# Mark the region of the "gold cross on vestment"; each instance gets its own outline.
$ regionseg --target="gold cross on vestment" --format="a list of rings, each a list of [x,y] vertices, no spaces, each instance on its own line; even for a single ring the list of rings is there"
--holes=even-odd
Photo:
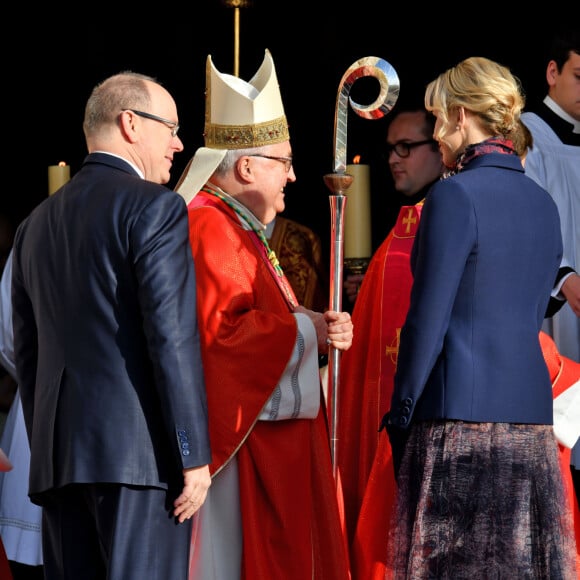
[[[409,208],[407,216],[402,219],[403,223],[406,227],[405,229],[405,233],[409,234],[411,230],[411,226],[417,222],[417,218],[413,216],[414,211],[413,208]]]

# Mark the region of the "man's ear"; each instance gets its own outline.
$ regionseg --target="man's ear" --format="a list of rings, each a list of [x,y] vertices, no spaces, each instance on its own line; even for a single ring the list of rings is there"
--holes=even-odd
[[[555,85],[557,76],[559,75],[559,72],[557,64],[555,60],[551,60],[548,64],[546,70],[546,80],[549,87],[553,87]]]
[[[121,113],[119,119],[119,123],[120,129],[125,138],[131,143],[133,143],[137,140],[136,125],[136,116],[130,111],[125,111]]]
[[[254,175],[251,166],[251,162],[249,156],[241,156],[236,162],[235,166],[239,179],[245,182],[250,182],[254,180]]]

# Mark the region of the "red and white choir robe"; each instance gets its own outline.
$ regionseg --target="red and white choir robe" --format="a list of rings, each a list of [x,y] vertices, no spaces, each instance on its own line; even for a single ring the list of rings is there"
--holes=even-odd
[[[574,521],[574,527],[577,553],[576,566],[580,579],[580,512],[578,500],[575,493],[570,468],[571,449],[578,440],[580,433],[580,363],[561,355],[552,337],[542,331],[540,335],[540,341],[553,386],[554,414],[554,429],[559,449],[559,456],[566,493]]]
[[[190,579],[254,580],[260,578],[302,578],[310,580],[346,580],[350,577],[347,550],[343,534],[331,461],[328,429],[318,367],[317,338],[311,321],[303,314],[293,314],[293,293],[286,279],[275,272],[257,235],[225,202],[202,190],[189,205],[190,239],[195,263],[198,292],[198,316],[207,393],[212,460],[210,468],[213,477],[206,501],[194,519],[190,568]],[[265,227],[251,215],[257,228]]]

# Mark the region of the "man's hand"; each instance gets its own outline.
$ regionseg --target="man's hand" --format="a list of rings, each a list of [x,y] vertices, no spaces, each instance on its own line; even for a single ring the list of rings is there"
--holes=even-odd
[[[194,468],[184,470],[184,487],[182,493],[174,502],[174,514],[181,523],[191,518],[203,504],[207,496],[208,490],[211,484],[211,479],[208,465],[200,467]]]
[[[347,312],[325,311],[324,318],[327,324],[327,343],[337,349],[342,351],[346,351],[352,346],[353,334],[353,325],[350,314]]]
[[[327,354],[329,345],[331,345],[339,350],[348,350],[352,344],[353,334],[353,326],[349,312],[338,312],[330,310],[322,313],[312,311],[302,306],[297,306],[293,312],[305,314],[311,319],[314,325],[317,336],[318,344],[318,352],[322,355]]]

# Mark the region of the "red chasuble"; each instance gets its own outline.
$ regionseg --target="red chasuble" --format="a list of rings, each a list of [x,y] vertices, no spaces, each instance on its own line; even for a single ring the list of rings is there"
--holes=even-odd
[[[190,240],[196,268],[199,325],[208,403],[210,437],[213,461],[209,468],[215,476],[235,454],[238,461],[243,537],[242,580],[286,578],[316,580],[347,580],[349,576],[348,556],[344,544],[331,461],[325,409],[322,405],[317,419],[297,419],[278,421],[258,421],[259,414],[272,394],[290,359],[297,335],[297,327],[287,280],[276,274],[256,234],[243,228],[235,212],[218,198],[201,190],[189,206]]]
[[[395,496],[395,484],[391,460],[391,452],[386,433],[377,433],[382,418],[389,408],[397,359],[400,331],[408,311],[412,281],[410,266],[410,255],[422,209],[422,203],[415,206],[402,206],[395,226],[373,256],[366,272],[353,310],[354,338],[352,347],[342,355],[340,382],[337,456],[344,496],[346,525],[351,548],[352,580],[369,580],[368,569],[362,571],[354,558],[359,558],[353,539],[379,440],[385,439],[380,459],[383,470],[389,476],[381,481],[382,491],[380,502],[385,505],[370,506],[371,517],[376,506],[377,538],[365,536],[365,555],[372,554],[374,543],[380,543],[382,550],[388,519],[388,509]]]

